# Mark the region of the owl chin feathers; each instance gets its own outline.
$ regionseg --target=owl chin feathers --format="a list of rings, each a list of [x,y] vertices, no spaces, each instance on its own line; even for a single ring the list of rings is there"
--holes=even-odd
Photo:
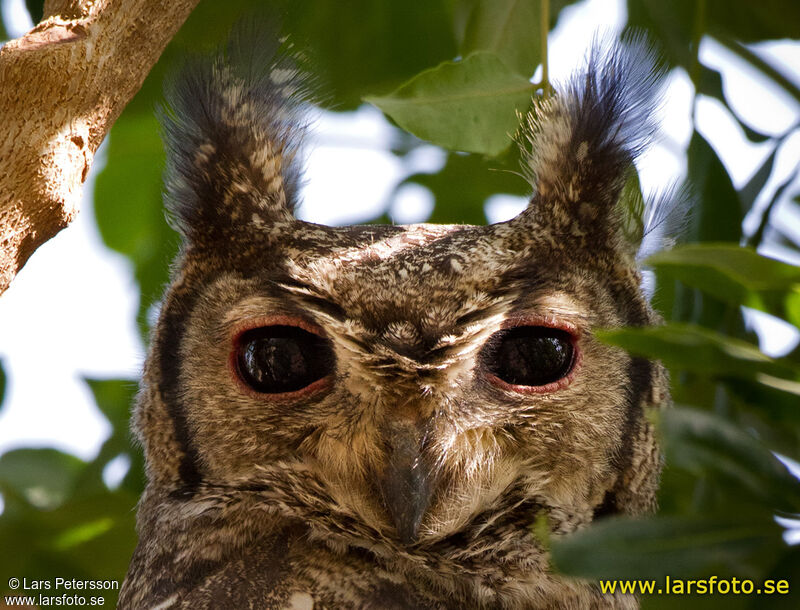
[[[661,71],[646,44],[635,36],[615,45],[594,45],[583,68],[523,121],[524,168],[533,192],[528,208],[511,221],[487,226],[322,226],[295,219],[301,150],[310,86],[289,45],[240,31],[225,54],[191,61],[167,88],[168,106],[161,112],[168,154],[165,205],[184,241],[152,340],[134,419],[134,429],[146,452],[148,483],[138,514],[139,541],[120,599],[120,608],[323,607],[632,607],[633,598],[603,596],[592,586],[553,574],[545,546],[532,533],[533,523],[544,518],[553,537],[570,533],[608,514],[642,514],[654,510],[661,458],[644,409],[668,404],[667,381],[662,365],[630,356],[595,339],[593,328],[648,325],[659,321],[643,294],[635,255],[640,243],[628,233],[620,201],[635,158],[652,138]]]

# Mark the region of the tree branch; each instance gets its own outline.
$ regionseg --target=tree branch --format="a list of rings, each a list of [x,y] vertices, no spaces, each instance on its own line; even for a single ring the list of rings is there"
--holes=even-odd
[[[49,0],[45,3],[43,21],[21,38],[10,41],[0,50],[0,291],[1,295],[36,248],[68,225],[77,213],[82,183],[86,178],[96,150],[126,105],[138,90],[168,42],[175,34],[199,0]]]

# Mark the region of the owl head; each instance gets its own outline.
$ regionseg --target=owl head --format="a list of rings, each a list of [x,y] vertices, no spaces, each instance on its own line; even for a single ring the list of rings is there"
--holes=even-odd
[[[177,497],[215,490],[271,493],[278,511],[319,515],[326,536],[346,544],[378,539],[395,548],[431,548],[468,531],[473,535],[502,517],[524,529],[543,513],[554,531],[569,531],[605,513],[640,513],[653,508],[660,459],[643,408],[666,401],[662,367],[599,342],[592,333],[598,327],[641,326],[657,321],[643,293],[620,201],[632,163],[652,133],[658,71],[642,43],[630,42],[604,51],[596,46],[584,67],[558,93],[539,104],[521,128],[526,145],[525,168],[533,193],[527,208],[513,220],[485,226],[436,225],[328,227],[295,219],[307,88],[294,60],[284,50],[258,51],[235,46],[212,61],[191,64],[169,90],[164,126],[168,151],[167,206],[184,241],[154,335],[136,416],[136,428],[146,449],[150,491]]]

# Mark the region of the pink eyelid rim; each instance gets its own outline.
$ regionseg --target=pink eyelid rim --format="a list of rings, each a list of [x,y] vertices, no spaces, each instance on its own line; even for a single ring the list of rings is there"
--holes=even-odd
[[[550,316],[538,315],[523,315],[509,318],[502,324],[501,329],[515,328],[521,326],[539,326],[562,330],[570,335],[573,348],[573,360],[571,369],[566,376],[556,381],[540,386],[527,386],[507,383],[492,373],[484,373],[484,377],[493,385],[502,390],[519,394],[547,394],[563,389],[571,383],[580,367],[582,362],[582,353],[578,344],[581,333],[579,328],[570,322]]]
[[[332,384],[332,375],[328,375],[299,390],[274,394],[262,393],[256,391],[249,387],[240,377],[237,364],[237,353],[241,336],[249,330],[271,326],[293,326],[322,337],[327,337],[322,328],[299,317],[287,315],[275,315],[273,316],[259,316],[246,319],[234,326],[229,335],[232,347],[228,360],[228,368],[233,379],[240,391],[249,396],[261,400],[268,400],[272,402],[288,402],[307,397],[327,389]]]

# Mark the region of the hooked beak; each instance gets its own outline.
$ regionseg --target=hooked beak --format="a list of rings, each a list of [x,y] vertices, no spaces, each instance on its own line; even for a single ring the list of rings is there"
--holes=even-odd
[[[408,421],[394,423],[387,432],[388,453],[386,465],[378,480],[383,502],[392,518],[398,535],[403,544],[410,545],[416,541],[422,519],[430,503],[435,485],[434,476],[421,451],[422,436],[416,424]]]

